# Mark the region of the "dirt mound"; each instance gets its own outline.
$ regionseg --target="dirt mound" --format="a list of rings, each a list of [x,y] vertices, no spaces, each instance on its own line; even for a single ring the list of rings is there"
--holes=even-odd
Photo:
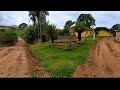
[[[76,78],[77,77],[93,77],[106,78],[110,78],[108,77],[114,78],[119,77],[120,79],[120,44],[116,43],[111,39],[104,39],[100,40],[96,45],[94,45],[90,52],[90,56],[91,60],[90,60],[93,64],[92,66],[88,65],[89,63],[87,62],[83,65],[78,66],[75,72],[72,77]],[[84,68],[85,66],[85,70]]]

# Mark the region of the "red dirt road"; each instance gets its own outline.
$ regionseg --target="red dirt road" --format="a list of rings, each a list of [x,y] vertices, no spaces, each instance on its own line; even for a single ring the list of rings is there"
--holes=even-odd
[[[23,39],[19,38],[18,37],[18,42],[16,44],[16,46],[15,46],[0,48],[0,78],[30,78],[34,76],[31,74],[35,74],[33,75],[40,78],[42,77],[45,78],[50,76],[48,74],[44,69],[33,56],[31,56],[29,52],[27,50],[25,46],[25,43]]]
[[[93,45],[95,46],[91,49],[90,53],[90,57],[89,58],[84,65],[80,65],[76,68],[75,72],[72,77],[75,78],[82,78],[89,77],[96,78],[94,77],[101,78],[118,78],[116,77],[120,78],[120,43],[118,43],[111,39],[106,39],[108,38],[100,40],[96,45]]]

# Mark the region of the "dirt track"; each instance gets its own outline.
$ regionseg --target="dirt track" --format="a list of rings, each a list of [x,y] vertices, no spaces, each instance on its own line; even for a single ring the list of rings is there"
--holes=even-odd
[[[103,39],[99,41],[91,50],[89,59],[88,59],[84,65],[81,65],[76,68],[75,72],[72,77],[75,78],[87,77],[91,77],[95,78],[93,77],[104,78],[116,78],[116,77],[120,78],[120,43],[117,43],[111,39]]]
[[[18,39],[18,43],[17,41],[16,46],[1,48],[0,49],[0,78],[10,78],[8,77],[13,78],[29,78],[33,77],[32,73],[33,75],[37,77],[38,77],[42,78],[40,77],[46,78],[44,77],[49,77],[48,73],[46,72],[45,72],[44,68],[40,65],[34,57],[30,55],[30,54],[27,50],[25,46],[25,43],[23,39],[19,38]]]

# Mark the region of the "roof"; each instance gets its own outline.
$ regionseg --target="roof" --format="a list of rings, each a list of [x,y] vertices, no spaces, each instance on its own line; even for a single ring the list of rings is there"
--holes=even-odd
[[[0,26],[0,28],[15,28],[15,26]]]
[[[103,29],[102,29],[97,32],[102,31],[110,32],[110,31]]]

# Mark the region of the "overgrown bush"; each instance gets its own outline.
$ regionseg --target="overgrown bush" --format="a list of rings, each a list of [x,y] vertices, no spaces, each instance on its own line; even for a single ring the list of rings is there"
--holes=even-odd
[[[26,28],[25,35],[25,39],[27,43],[34,43],[36,34],[35,30],[36,31],[34,26],[30,26]]]
[[[16,31],[14,31],[11,29],[1,29],[0,32],[0,44],[3,45],[14,45],[15,44],[17,40],[17,36],[15,32]]]

